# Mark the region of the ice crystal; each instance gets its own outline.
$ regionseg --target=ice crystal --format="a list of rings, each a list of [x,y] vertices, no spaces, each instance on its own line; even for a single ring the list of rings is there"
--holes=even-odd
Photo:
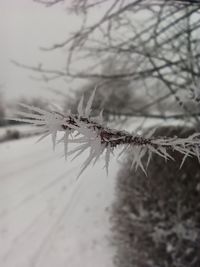
[[[177,138],[179,137],[169,138],[164,137],[154,138],[153,136],[155,129],[146,134],[144,137],[133,133],[129,133],[125,131],[120,131],[106,127],[103,124],[102,110],[96,118],[91,117],[92,104],[95,94],[95,90],[94,90],[87,103],[85,108],[83,107],[84,99],[82,96],[77,108],[78,114],[73,114],[69,113],[65,115],[55,111],[48,111],[35,107],[23,104],[19,104],[29,112],[24,112],[18,111],[17,114],[21,117],[13,119],[15,120],[32,124],[39,127],[42,134],[39,140],[44,138],[50,134],[52,138],[53,148],[55,148],[56,144],[62,142],[64,143],[64,154],[66,159],[68,155],[73,155],[73,160],[84,152],[84,151],[89,150],[89,155],[83,164],[80,174],[92,163],[95,164],[101,155],[105,154],[105,167],[107,174],[109,166],[110,157],[114,152],[117,147],[123,147],[119,155],[123,154],[128,150],[133,151],[132,166],[137,170],[138,166],[146,175],[146,170],[152,157],[152,154],[156,154],[162,157],[166,160],[174,158],[170,155],[170,151],[179,151],[183,156],[182,166],[187,157],[196,156],[200,162],[200,133],[193,134],[187,138]],[[68,151],[68,143],[73,143],[77,145],[75,149]],[[58,142],[56,139],[58,130],[59,131],[63,132],[63,136]],[[147,154],[147,159],[144,167],[144,158]]]

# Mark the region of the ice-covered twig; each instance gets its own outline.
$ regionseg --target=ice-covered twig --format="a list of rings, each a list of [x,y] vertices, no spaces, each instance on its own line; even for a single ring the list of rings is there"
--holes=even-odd
[[[58,141],[64,143],[65,158],[68,155],[74,155],[75,158],[88,149],[90,154],[83,164],[80,174],[87,168],[89,164],[93,162],[95,164],[101,155],[105,154],[105,167],[108,172],[110,157],[116,150],[116,148],[121,148],[121,154],[128,150],[133,152],[132,168],[133,166],[136,170],[139,166],[146,174],[146,169],[151,159],[153,153],[162,157],[166,160],[174,158],[170,155],[170,151],[177,151],[183,155],[182,165],[187,157],[192,156],[196,156],[200,161],[200,133],[193,134],[187,138],[172,138],[162,137],[156,138],[152,136],[153,132],[145,136],[140,136],[136,134],[110,128],[105,126],[102,121],[102,112],[100,112],[99,116],[94,118],[90,117],[92,103],[95,92],[93,92],[85,108],[83,108],[83,97],[81,100],[77,109],[79,114],[73,114],[69,113],[64,115],[57,112],[49,112],[36,107],[20,104],[30,112],[17,112],[22,117],[18,118],[15,118],[15,120],[34,124],[40,128],[43,135],[40,139],[41,139],[51,134],[52,138],[53,146],[55,149],[57,132],[59,131],[63,132],[63,137]],[[73,143],[77,145],[76,148],[68,152],[68,143]],[[143,159],[146,154],[147,156],[146,164]]]

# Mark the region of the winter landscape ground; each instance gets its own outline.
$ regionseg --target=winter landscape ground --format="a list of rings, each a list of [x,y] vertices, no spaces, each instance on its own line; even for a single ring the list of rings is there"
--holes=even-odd
[[[1,143],[0,146],[0,163],[1,167],[0,176],[0,266],[5,267],[68,267],[80,267],[84,266],[91,267],[112,267],[114,251],[110,241],[111,234],[109,218],[110,216],[110,209],[114,200],[114,187],[118,164],[115,160],[111,161],[108,177],[102,167],[104,162],[100,160],[94,167],[89,167],[77,181],[77,175],[83,162],[85,155],[83,155],[74,161],[64,161],[62,147],[57,147],[55,152],[52,151],[52,146],[50,138],[47,138],[43,141],[36,143],[38,136],[29,138]]]
[[[52,142],[50,137],[38,142],[39,136],[7,141],[0,143],[0,164],[1,168],[0,175],[0,267],[69,267],[105,267],[114,267],[113,260],[116,256],[116,246],[113,246],[112,219],[113,203],[117,202],[116,187],[118,170],[123,166],[118,159],[111,157],[108,177],[104,168],[105,161],[100,159],[94,166],[89,166],[77,180],[77,176],[87,155],[83,154],[73,161],[64,159],[63,143],[58,144],[54,152],[52,148]],[[12,127],[22,134],[32,132],[30,126],[25,125]],[[136,129],[138,125],[134,120],[129,123],[128,130]],[[177,121],[170,121],[164,125],[178,125]],[[155,125],[155,121],[151,120],[145,127]],[[0,132],[0,136],[4,135],[7,130],[2,128]]]

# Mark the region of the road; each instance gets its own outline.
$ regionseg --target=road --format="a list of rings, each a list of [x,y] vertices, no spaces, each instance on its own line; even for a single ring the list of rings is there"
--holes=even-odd
[[[81,165],[84,161],[85,155],[74,161],[64,161],[62,147],[57,147],[57,151],[53,152],[50,138],[36,144],[37,137],[32,137],[24,139],[0,144],[0,257],[0,266],[5,267],[48,267],[113,267],[112,261],[114,253],[114,249],[110,243],[111,233],[109,219],[111,206],[114,200],[114,191],[115,181],[118,165],[115,161],[111,161],[108,177],[102,167],[104,163],[100,160],[94,167],[88,168],[78,180],[76,178],[80,170]]]

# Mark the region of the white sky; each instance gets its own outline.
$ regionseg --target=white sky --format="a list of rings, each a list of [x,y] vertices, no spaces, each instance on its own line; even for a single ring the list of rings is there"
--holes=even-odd
[[[47,65],[56,69],[63,65],[66,56],[62,50],[55,53],[41,52],[38,47],[48,46],[64,39],[78,26],[78,18],[68,14],[62,5],[58,5],[51,8],[47,8],[30,0],[0,0],[0,36],[1,40],[0,45],[0,82],[4,95],[7,100],[19,97],[22,95],[27,96],[31,96],[46,95],[47,91],[44,89],[45,85],[31,78],[32,72],[24,70],[13,65],[10,61],[12,59],[28,65],[37,65],[38,62],[45,62]],[[57,84],[57,86],[62,86],[64,85]]]
[[[66,58],[66,51],[62,50],[56,50],[56,52],[43,52],[38,48],[43,47],[47,47],[64,40],[69,36],[70,32],[74,32],[79,27],[81,19],[74,15],[69,15],[65,7],[61,4],[48,8],[31,0],[0,0],[0,79],[1,89],[7,101],[8,100],[18,98],[21,96],[29,97],[36,96],[44,96],[53,100],[54,100],[55,94],[51,93],[47,88],[51,88],[64,91],[66,93],[70,91],[71,85],[62,80],[57,80],[53,83],[49,84],[45,84],[33,78],[38,76],[32,72],[15,66],[11,62],[12,59],[27,65],[37,66],[40,63],[44,63],[45,67],[52,69],[61,69],[61,67],[65,66]],[[90,19],[93,23],[101,14],[101,10],[95,10],[90,15]],[[86,61],[83,67],[81,63],[75,67],[85,68]],[[64,1],[69,5],[72,0]],[[107,4],[111,5],[112,1]],[[77,85],[81,81],[77,81]]]

